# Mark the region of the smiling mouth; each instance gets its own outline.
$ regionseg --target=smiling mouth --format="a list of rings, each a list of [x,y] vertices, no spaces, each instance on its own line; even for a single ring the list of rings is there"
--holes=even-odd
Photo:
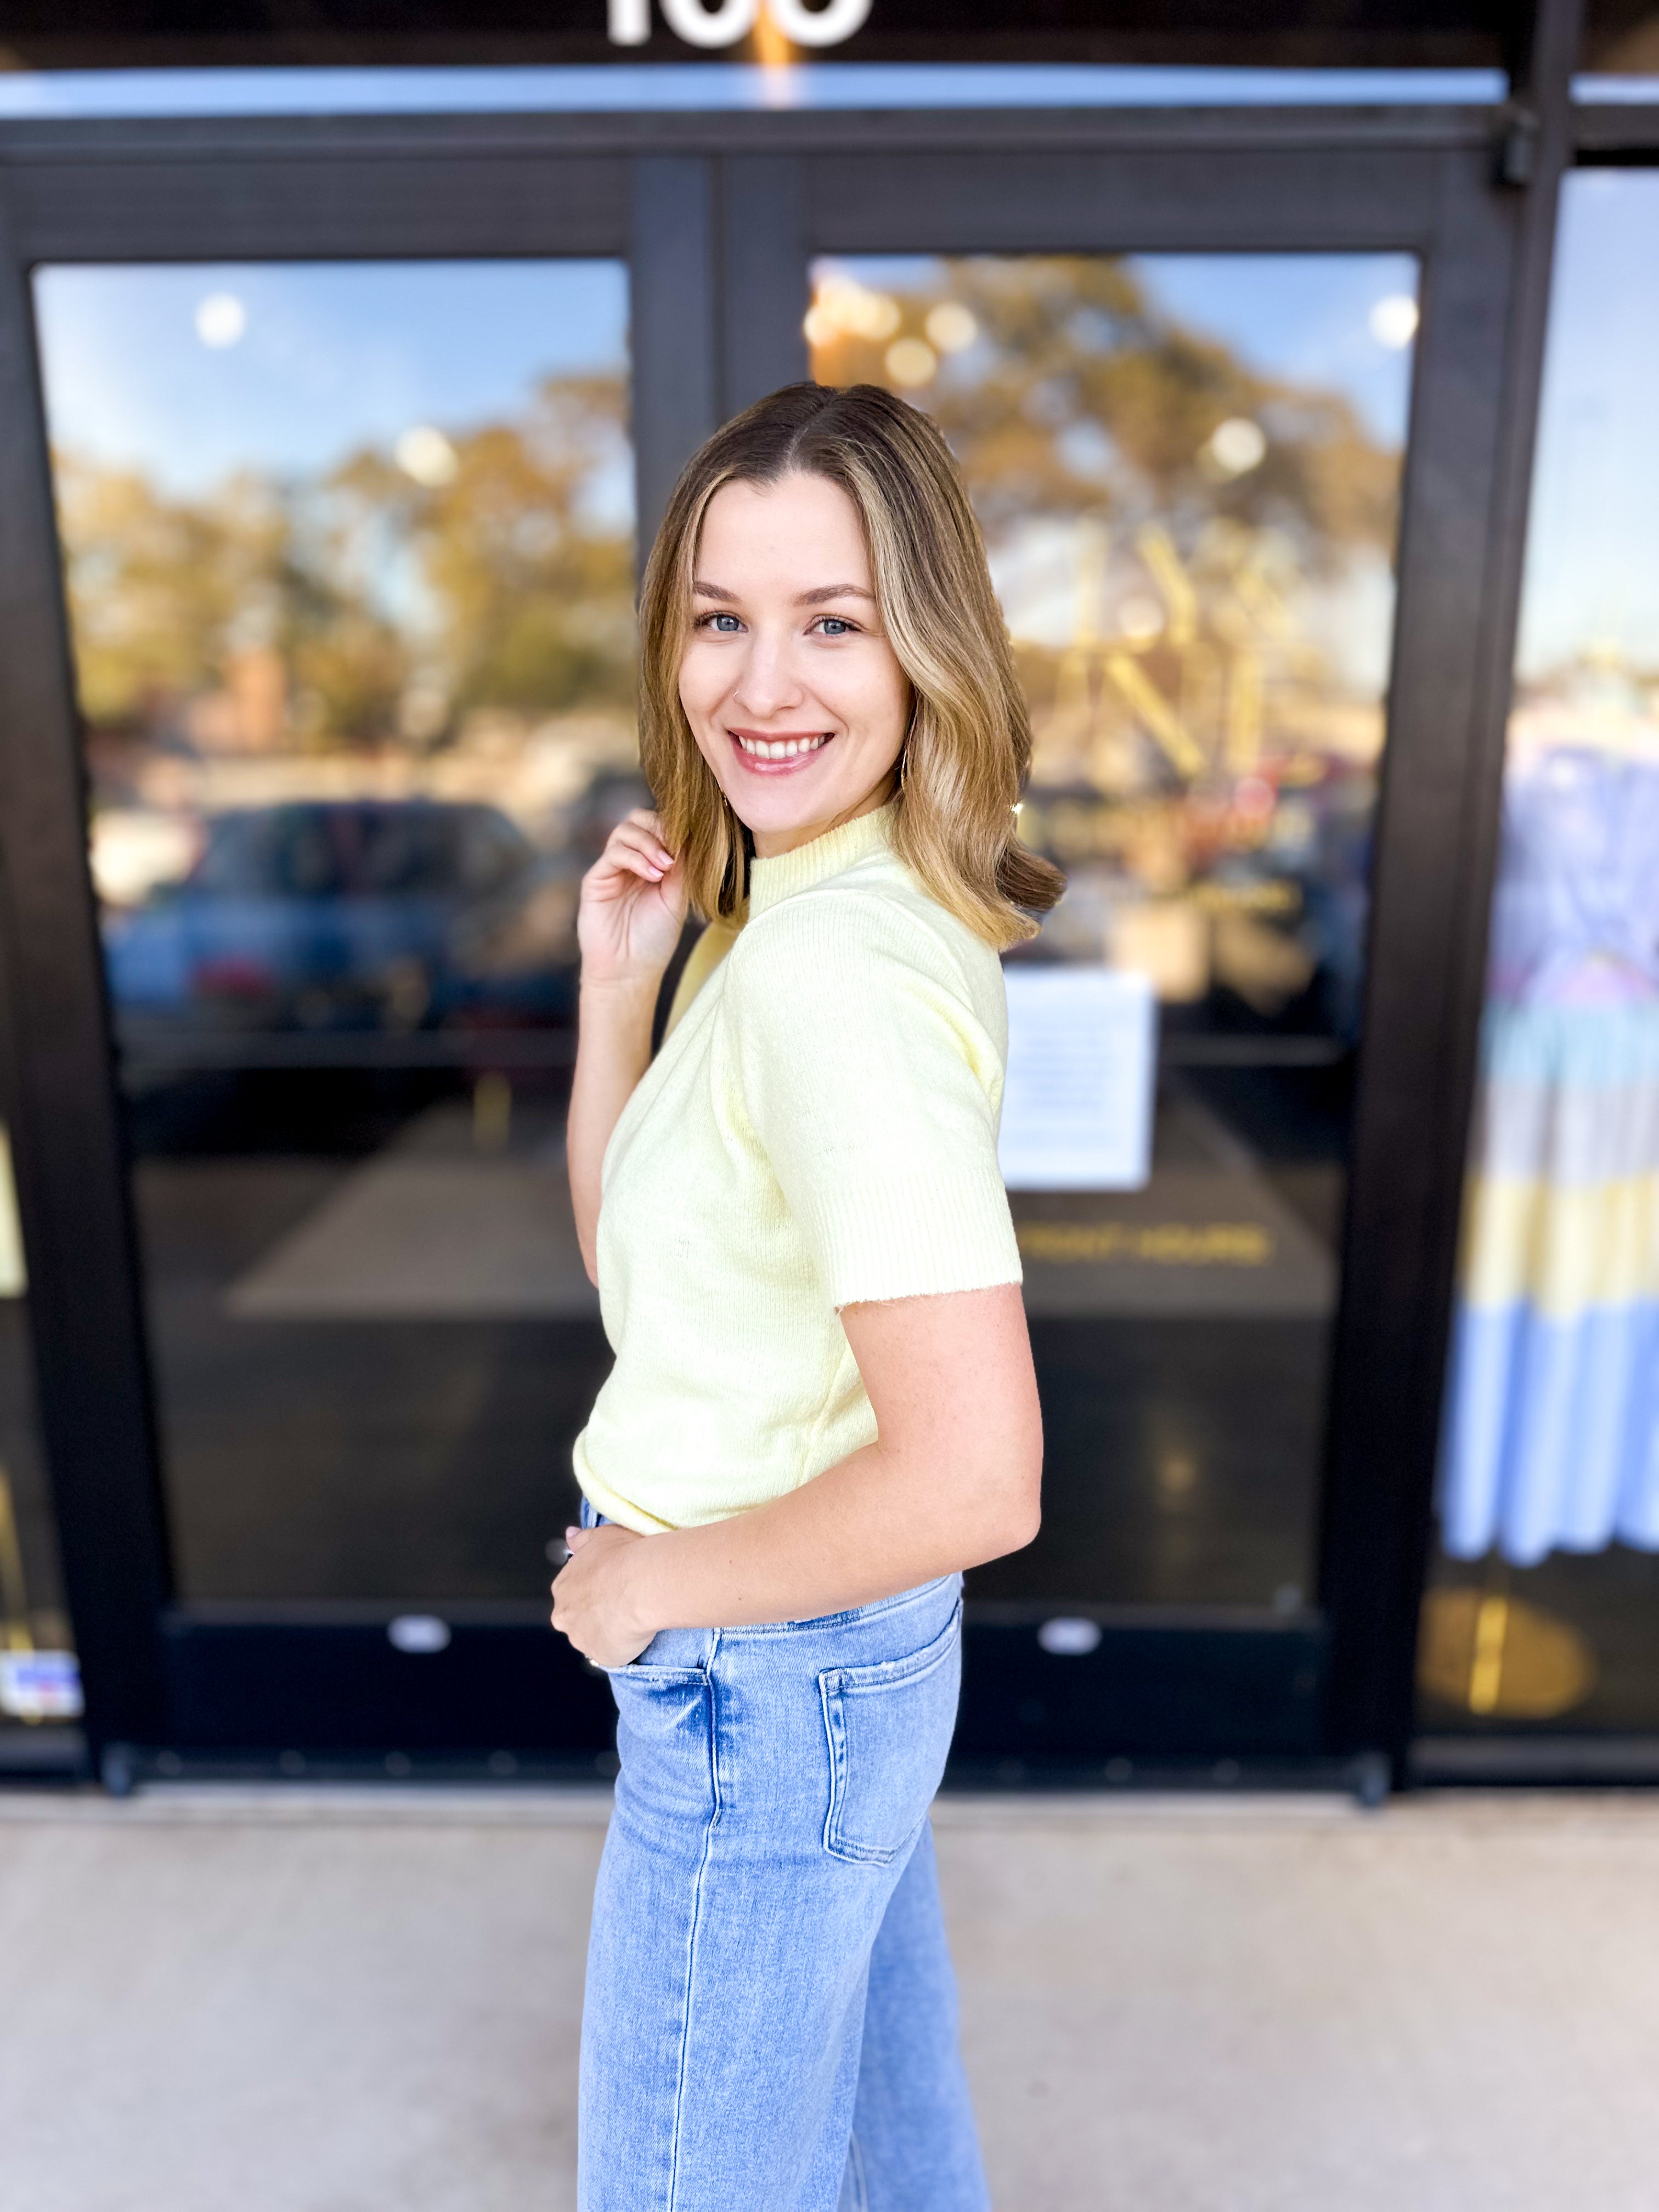
[[[727,731],[744,767],[754,772],[775,775],[802,768],[826,747],[834,733],[821,732],[805,732],[771,736],[744,731]]]

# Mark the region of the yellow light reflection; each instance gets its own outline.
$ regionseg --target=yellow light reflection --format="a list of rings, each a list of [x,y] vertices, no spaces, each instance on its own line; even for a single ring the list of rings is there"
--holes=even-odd
[[[785,108],[797,105],[798,83],[794,48],[775,22],[769,10],[763,7],[757,21],[751,40],[752,57],[763,72],[762,88],[764,105],[772,108]]]

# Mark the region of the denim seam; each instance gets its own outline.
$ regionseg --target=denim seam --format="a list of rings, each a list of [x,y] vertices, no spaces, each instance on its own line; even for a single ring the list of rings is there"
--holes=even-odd
[[[854,2133],[849,2138],[849,2162],[852,2171],[854,2194],[854,2212],[871,2212],[867,2173],[860,2144]]]
[[[697,1939],[701,1926],[705,1877],[721,1809],[718,1755],[716,1700],[714,1666],[720,1636],[716,1630],[704,1674],[708,1734],[711,1809],[694,1886],[691,1925],[688,1942],[679,2062],[677,2075],[666,2212],[675,2212],[678,2194],[679,2158],[697,1954]]]
[[[925,1681],[951,1660],[959,1639],[963,1601],[959,1598],[950,1621],[933,1644],[910,1658],[854,1668],[835,1668],[822,1670],[817,1678],[830,1761],[830,1797],[821,1843],[825,1853],[848,1864],[890,1866],[913,1845],[927,1818],[926,1809],[915,1830],[893,1847],[861,1844],[845,1837],[842,1832],[848,1782],[845,1704],[848,1699]]]
[[[963,1601],[959,1600],[945,1626],[930,1643],[915,1653],[896,1659],[851,1666],[839,1666],[824,1671],[833,1678],[837,1692],[855,1696],[921,1681],[949,1660],[960,1628]]]
[[[830,1764],[830,1790],[822,1839],[823,1849],[828,1855],[836,1856],[835,1844],[837,1814],[843,1793],[844,1745],[831,1691],[832,1671],[826,1670],[818,1675],[821,1708],[825,1728]]]
[[[927,1583],[861,1607],[849,1608],[839,1613],[793,1621],[758,1624],[725,1629],[722,1633],[747,1642],[825,1631],[889,1613],[936,1595],[951,1577],[943,1575]]]

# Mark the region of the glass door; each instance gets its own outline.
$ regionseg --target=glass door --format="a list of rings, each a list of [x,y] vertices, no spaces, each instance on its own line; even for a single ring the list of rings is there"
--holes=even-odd
[[[1080,1760],[1109,1780],[1170,1759],[1211,1765],[1404,1746],[1411,1646],[1455,1182],[1441,1070],[1458,1050],[1459,791],[1480,789],[1470,706],[1497,432],[1453,398],[1497,366],[1509,262],[1487,221],[1491,179],[1459,155],[1429,173],[1401,151],[1367,160],[1206,139],[1202,118],[1091,155],[1079,144],[981,157],[955,143],[860,158],[838,149],[803,165],[804,354],[821,381],[875,380],[935,416],[964,470],[1025,685],[1035,738],[1023,834],[1066,868],[1070,889],[1036,939],[1006,957],[1011,1035],[1001,1152],[1021,1247],[1046,1431],[1044,1528],[1033,1547],[974,1575],[959,1757],[975,1772],[1016,1777]]]
[[[1034,720],[1034,757],[1021,834],[1066,869],[1070,889],[1038,939],[1007,961],[1012,1026],[1005,1149],[1044,1384],[1049,1501],[1038,1545],[975,1577],[981,1597],[1304,1610],[1309,1604],[1364,978],[1367,914],[1394,608],[1393,569],[1419,281],[1404,255],[1160,255],[825,258],[813,269],[812,366],[823,381],[879,380],[936,415],[960,459],[980,517]],[[1078,1033],[1111,1024],[1097,1066]],[[1081,1143],[1063,1092],[1097,1129]]]
[[[546,1543],[569,1500],[558,1473],[604,1365],[566,1194],[560,1132],[573,1037],[576,880],[617,812],[642,801],[632,720],[633,476],[629,432],[627,270],[617,260],[43,268],[34,291],[82,719],[90,840],[134,1182],[179,1594],[189,1605],[539,1600]]]
[[[1046,1510],[1038,1543],[971,1578],[980,1605],[1042,1609],[1048,1644],[1085,1641],[1120,1607],[1176,1607],[1310,1620],[1324,1437],[1364,980],[1366,930],[1394,620],[1394,568],[1419,279],[1402,254],[826,257],[815,263],[806,332],[820,381],[878,380],[936,416],[964,468],[1033,712],[1034,757],[1021,833],[1067,870],[1069,890],[1038,938],[1007,959],[1012,1041],[1003,1140],[1044,1405]],[[1071,1725],[1030,1699],[1024,1711],[1035,1744]]]
[[[633,725],[634,495],[626,263],[587,259],[41,266],[33,285],[80,708],[89,840],[143,1273],[177,1620],[183,1635],[259,1622],[366,1630],[390,1666],[445,1651],[462,1620],[544,1630],[550,1547],[574,1508],[568,1449],[609,1361],[570,1213],[562,1136],[574,1041],[577,882],[621,811],[645,801]],[[405,1725],[456,1746],[520,1736],[448,1698]],[[248,1738],[248,1716],[181,1686],[177,1733]]]

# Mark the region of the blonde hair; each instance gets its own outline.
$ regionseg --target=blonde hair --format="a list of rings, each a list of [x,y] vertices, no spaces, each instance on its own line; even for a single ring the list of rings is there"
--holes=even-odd
[[[744,829],[696,744],[681,704],[678,678],[690,620],[694,562],[704,517],[715,492],[733,481],[770,485],[792,472],[818,476],[841,487],[860,516],[884,630],[912,690],[912,715],[899,757],[894,848],[936,899],[998,950],[1032,936],[1066,886],[1061,871],[1018,842],[1014,807],[1030,772],[1030,721],[978,528],[954,460],[940,433],[927,416],[874,385],[835,389],[805,382],[781,389],[727,422],[691,457],[672,494],[647,567],[641,594],[641,756],[670,848],[684,855],[691,903],[707,918],[733,915],[744,901],[747,848]]]

